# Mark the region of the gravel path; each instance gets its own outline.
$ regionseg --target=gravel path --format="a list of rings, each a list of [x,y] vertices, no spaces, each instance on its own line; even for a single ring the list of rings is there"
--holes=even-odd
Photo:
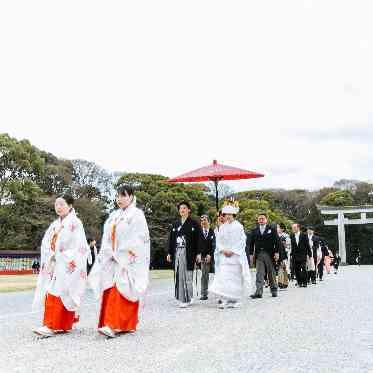
[[[268,290],[262,300],[245,300],[239,309],[218,310],[216,306],[216,299],[212,298],[203,304],[199,301],[189,309],[178,309],[172,297],[172,280],[156,280],[152,282],[145,304],[138,332],[122,336],[114,340],[107,340],[96,333],[95,329],[97,309],[92,294],[88,294],[82,312],[81,321],[70,335],[61,335],[54,338],[39,340],[31,333],[31,328],[39,324],[42,315],[30,312],[32,293],[0,294],[0,372],[82,372],[124,372],[163,372],[167,373],[188,372],[198,373],[245,372],[281,373],[302,372],[340,372],[363,373],[373,372],[373,266],[341,268],[340,274],[327,276],[325,281],[306,289],[291,288],[281,292],[279,298],[271,298]]]

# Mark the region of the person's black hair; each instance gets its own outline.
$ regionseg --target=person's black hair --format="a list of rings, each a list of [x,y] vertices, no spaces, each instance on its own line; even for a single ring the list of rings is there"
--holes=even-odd
[[[183,201],[179,203],[178,202],[177,209],[180,210],[180,207],[183,205],[187,207],[188,207],[189,210],[191,210],[191,206],[189,202],[187,201]]]
[[[67,194],[60,195],[62,196],[58,197],[64,199],[67,204],[73,206],[74,204],[74,199],[71,195],[66,193]]]
[[[117,194],[120,195],[127,196],[125,195],[132,196],[134,195],[134,189],[130,186],[126,185],[122,185],[117,188]]]
[[[93,242],[94,240],[95,242],[95,239],[91,237],[88,237],[87,240],[88,245],[89,244]]]
[[[280,223],[279,226],[281,229],[281,230],[286,231],[286,225],[284,223]]]

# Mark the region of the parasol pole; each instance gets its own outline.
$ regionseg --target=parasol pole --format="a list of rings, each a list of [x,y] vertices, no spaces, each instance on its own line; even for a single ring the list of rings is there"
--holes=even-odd
[[[215,195],[216,209],[218,213],[219,210],[219,201],[218,184],[219,183],[218,179],[214,179],[214,182],[213,180],[215,187]]]

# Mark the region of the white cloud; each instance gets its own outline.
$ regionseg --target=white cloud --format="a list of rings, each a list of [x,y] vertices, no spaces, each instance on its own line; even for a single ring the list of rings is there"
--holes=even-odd
[[[324,0],[303,2],[298,0],[256,2],[190,1],[161,1],[67,1],[60,3],[45,1],[3,2],[0,6],[0,106],[0,130],[20,138],[27,138],[40,147],[62,157],[90,159],[109,169],[158,173],[173,176],[209,163],[215,158],[223,163],[266,173],[266,178],[231,184],[238,187],[295,187],[316,188],[340,178],[372,179],[367,168],[360,162],[371,158],[369,152],[372,139],[366,135],[372,124],[373,80],[373,28],[370,17],[373,6],[370,1]],[[356,125],[365,135],[348,135]]]

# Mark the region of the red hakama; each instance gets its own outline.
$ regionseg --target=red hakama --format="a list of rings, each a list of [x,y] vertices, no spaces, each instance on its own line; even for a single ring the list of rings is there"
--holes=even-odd
[[[139,301],[131,302],[121,295],[115,286],[104,291],[103,296],[98,327],[100,328],[106,326],[117,332],[122,332],[135,331],[138,323]]]
[[[68,311],[63,304],[60,297],[57,297],[51,294],[47,294],[45,302],[45,307],[43,325],[54,331],[68,331],[72,329],[74,322],[77,322],[78,320],[75,316],[75,311]]]

